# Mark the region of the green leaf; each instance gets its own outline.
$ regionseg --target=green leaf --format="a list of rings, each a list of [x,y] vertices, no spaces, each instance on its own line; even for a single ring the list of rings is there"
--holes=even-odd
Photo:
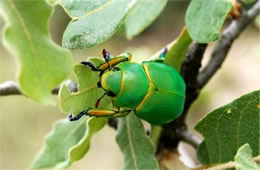
[[[51,167],[55,166],[57,163],[65,161],[68,157],[68,153],[71,147],[75,146],[82,138],[83,137],[86,130],[86,117],[85,117],[81,119],[82,120],[72,122],[67,119],[68,118],[61,120],[57,121],[53,129],[47,136],[45,140],[45,143],[43,147],[36,157],[31,166],[32,169],[44,168]]]
[[[104,90],[100,88],[97,87],[97,83],[99,80],[99,73],[97,72],[92,71],[89,67],[81,64],[76,64],[74,68],[75,75],[78,81],[78,89],[79,91],[75,93],[71,93],[65,83],[62,84],[59,94],[60,109],[64,112],[67,113],[72,113],[76,114],[80,112],[89,108],[89,107],[94,108],[96,102],[98,98],[104,94]],[[100,104],[100,108],[109,107],[111,103],[111,100],[108,98],[110,97],[105,97]],[[97,58],[92,58],[89,60],[97,65],[104,62],[104,61],[101,60]]]
[[[257,0],[240,0],[244,3],[249,4],[255,2]]]
[[[256,162],[254,162],[252,155],[252,151],[249,145],[250,144],[246,144],[244,145],[239,148],[235,157],[236,169],[239,170],[255,170],[257,169],[257,165]]]
[[[212,42],[220,38],[220,30],[221,29],[225,19],[227,15],[232,8],[232,3],[228,0],[192,0],[190,4],[186,13],[185,21],[189,32],[192,39],[200,43],[207,43]]]
[[[101,43],[110,38],[118,29],[121,23],[123,23],[124,19],[130,10],[136,2],[136,0],[110,0],[106,1],[102,0],[103,1],[83,0],[85,1],[79,0],[76,1],[64,0],[59,1],[67,13],[71,16],[72,20],[67,27],[64,33],[62,42],[64,47],[71,48],[71,49],[86,48],[92,47]]]
[[[180,71],[180,68],[183,61],[185,57],[187,51],[192,41],[192,40],[186,28],[184,27],[178,37],[173,41],[168,44],[167,43],[166,49],[167,47],[167,52],[165,56],[165,63],[168,64],[173,67],[178,71]],[[163,51],[165,49],[163,48],[158,51],[151,57],[150,56],[149,60],[154,60],[158,59],[158,58]]]
[[[125,31],[127,38],[131,39],[133,37],[137,35],[143,31],[150,25],[151,25],[153,21],[157,18],[167,4],[167,0],[139,0],[135,5],[128,15],[124,23]]]
[[[258,90],[241,97],[235,100],[231,103],[217,109],[213,111],[196,124],[195,129],[201,133],[205,138],[203,142],[199,146],[197,150],[197,154],[200,161],[204,164],[209,164],[222,163],[227,162],[233,160],[234,157],[238,148],[246,143],[250,145],[253,151],[253,156],[259,155],[260,129],[260,117],[259,110],[260,106],[259,102],[260,98],[260,91]]]
[[[137,118],[134,113],[130,113],[129,115],[125,117],[120,119],[119,124],[118,131],[116,136],[116,140],[120,148],[124,155],[124,168],[122,168],[126,170],[131,169],[139,170],[146,169],[154,169],[152,170],[159,169],[159,168],[154,152],[154,148],[150,139],[147,135],[141,122],[140,119]]]
[[[3,38],[5,47],[15,56],[19,58],[19,67],[18,80],[22,93],[23,93],[30,98],[40,103],[49,104],[54,104],[56,99],[51,96],[51,91],[69,75],[72,69],[72,58],[70,52],[58,46],[51,39],[48,30],[48,23],[52,13],[52,7],[43,0],[33,1],[19,0],[5,0],[0,2],[0,8],[7,24],[4,29],[4,33]]]
[[[100,118],[92,117],[87,120],[87,127],[84,135],[80,141],[77,144],[70,148],[68,156],[66,160],[56,165],[56,168],[63,168],[61,169],[67,168],[74,162],[81,159],[88,151],[90,147],[90,141],[92,136],[97,132],[103,128],[107,122],[107,118]]]
[[[177,38],[177,39],[173,41],[170,45],[167,46],[168,50],[165,56],[165,63],[168,64],[173,67],[178,71],[180,71],[181,65],[185,57],[187,51],[192,41],[192,40],[186,28],[183,28],[182,32],[181,33]]]

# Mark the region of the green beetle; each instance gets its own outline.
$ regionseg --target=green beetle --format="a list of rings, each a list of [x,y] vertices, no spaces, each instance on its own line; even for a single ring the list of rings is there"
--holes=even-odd
[[[185,97],[185,85],[184,81],[180,75],[175,69],[168,65],[163,63],[163,58],[167,50],[166,48],[157,60],[149,61],[145,61],[140,64],[131,61],[131,53],[125,53],[111,59],[110,58],[110,54],[105,50],[103,50],[103,56],[106,62],[96,67],[90,62],[81,62],[81,64],[87,65],[94,71],[100,71],[100,81],[97,86],[103,88],[105,92],[103,96],[96,101],[96,108],[90,108],[81,112],[74,118],[72,114],[68,117],[72,121],[80,119],[83,115],[87,115],[101,117],[115,117],[124,116],[128,114],[132,111],[140,118],[145,120],[152,124],[163,125],[177,118],[182,113]],[[98,109],[99,101],[106,95],[111,96],[114,109],[112,110]]]

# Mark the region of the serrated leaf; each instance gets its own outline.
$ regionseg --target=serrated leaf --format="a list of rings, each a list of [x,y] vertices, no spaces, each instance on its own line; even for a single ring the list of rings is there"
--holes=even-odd
[[[233,160],[234,157],[238,148],[247,143],[251,146],[253,152],[253,156],[259,155],[260,129],[260,116],[259,112],[260,104],[259,102],[260,98],[260,91],[258,90],[241,97],[235,100],[231,103],[217,109],[213,111],[196,124],[195,129],[203,135],[205,139],[199,146],[197,150],[197,155],[200,161],[204,164],[209,164],[222,163],[227,162]]]
[[[200,43],[207,43],[212,42],[220,38],[220,30],[221,29],[225,19],[227,15],[232,8],[232,3],[228,0],[192,0],[190,4],[186,13],[185,22],[188,30],[192,39]]]
[[[72,67],[72,58],[70,52],[67,50],[63,49],[57,45],[51,40],[48,30],[48,23],[52,13],[52,7],[43,0],[34,1],[34,2],[23,0],[2,0],[0,3],[1,10],[7,24],[4,30],[3,41],[4,39],[4,44],[13,55],[18,57],[20,68],[19,66],[18,80],[21,91],[28,97],[40,103],[51,104],[55,103],[54,99],[51,95],[51,91],[66,78],[71,71]]]
[[[67,12],[72,18],[72,21],[68,25],[64,33],[62,42],[63,46],[69,48],[73,49],[86,48],[92,47],[101,43],[110,38],[118,29],[120,25],[124,20],[129,11],[133,6],[136,2],[136,0],[115,0],[103,1],[83,0],[85,1],[79,0],[75,1],[65,0],[61,0],[61,4]]]
[[[176,40],[175,40],[169,45],[168,50],[165,56],[165,63],[168,64],[173,67],[178,71],[180,71],[181,65],[185,57],[187,51],[192,41],[192,40],[186,28],[183,28],[182,32],[180,34],[177,38]]]
[[[60,109],[64,112],[67,113],[72,113],[77,114],[80,112],[89,108],[94,108],[97,100],[100,97],[104,94],[104,90],[102,88],[98,88],[97,85],[98,80],[99,82],[99,73],[97,72],[92,71],[89,67],[81,64],[76,64],[74,68],[75,75],[78,81],[78,89],[79,91],[75,93],[70,93],[68,88],[64,82],[63,85],[62,84],[59,94]],[[102,108],[106,107],[106,108],[110,106],[111,101],[108,96],[102,100],[100,107]],[[93,58],[89,60],[97,65],[100,63],[105,62],[97,58]]]
[[[65,161],[58,164],[54,167],[61,169],[59,168],[65,169],[63,168],[67,168],[74,162],[81,159],[88,151],[90,147],[90,141],[92,136],[104,127],[107,122],[107,118],[100,118],[92,117],[87,120],[87,125],[85,133],[81,140],[75,145],[74,146],[70,148],[67,159]]]
[[[134,113],[130,113],[129,115],[125,117],[120,119],[119,123],[118,130],[116,137],[116,140],[120,148],[124,155],[124,168],[122,168],[126,170],[131,169],[139,170],[146,169],[159,169],[158,163],[155,156],[154,149],[154,148],[150,139],[147,135],[141,122],[140,119],[137,118]]]
[[[125,30],[126,36],[130,39],[145,30],[159,15],[163,10],[167,3],[167,0],[138,0],[134,7],[133,8],[128,15],[124,23]]]
[[[66,160],[68,156],[68,152],[70,148],[76,145],[82,138],[83,137],[86,130],[86,117],[85,117],[81,119],[82,120],[72,122],[67,119],[68,118],[57,121],[54,127],[50,133],[47,136],[45,140],[45,144],[41,150],[37,155],[31,166],[32,169],[44,168],[51,167],[55,166],[57,163],[62,162]]]
[[[239,148],[235,157],[236,169],[237,170],[255,170],[257,169],[257,165],[256,162],[254,162],[252,155],[252,151],[249,145],[247,144],[244,145]]]

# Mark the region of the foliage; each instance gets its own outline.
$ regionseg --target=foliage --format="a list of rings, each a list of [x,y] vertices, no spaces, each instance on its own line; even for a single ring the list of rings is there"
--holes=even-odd
[[[159,167],[155,156],[154,153],[155,152],[154,147],[150,139],[146,134],[145,130],[140,120],[136,117],[134,113],[130,113],[128,116],[120,119],[116,140],[120,148],[124,155],[124,168],[122,168],[126,170],[131,169],[155,169],[153,170],[159,169]]]
[[[25,95],[38,102],[46,104],[55,104],[55,100],[51,95],[51,91],[59,84],[70,74],[72,67],[72,60],[70,52],[60,47],[52,42],[48,30],[48,22],[52,12],[52,7],[43,0],[37,1],[34,4],[29,1],[23,1],[10,0],[6,1],[0,1],[0,7],[3,11],[3,15],[7,23],[4,30],[4,44],[12,54],[19,58],[19,66],[18,80],[21,90]]]
[[[165,56],[165,63],[166,63],[173,67],[178,71],[180,71],[181,65],[183,61],[187,51],[192,41],[192,40],[186,28],[184,28],[177,39],[172,42],[168,47],[168,51]]]
[[[257,169],[257,165],[256,162],[254,162],[252,155],[252,151],[249,145],[250,144],[245,144],[239,148],[236,155],[235,156],[236,169],[239,170],[253,170]]]
[[[164,63],[165,63],[171,66],[177,70],[179,73],[183,61],[187,51],[189,47],[192,42],[192,40],[186,28],[187,27],[184,27],[178,37],[167,45],[166,47],[167,49],[167,54],[166,52]],[[162,49],[161,49],[154,54],[150,59],[152,60],[156,60],[161,54],[165,47]]]
[[[94,107],[96,101],[99,97],[103,95],[103,90],[97,87],[97,82],[99,81],[99,77],[97,72],[93,72],[89,67],[79,64],[78,64],[74,66],[74,71],[76,79],[77,77],[78,83],[78,92],[72,94],[66,84],[67,83],[63,83],[59,92],[60,109],[64,112],[67,113],[72,113],[76,114],[90,107]],[[106,100],[102,100],[100,107],[103,108],[110,108],[110,103],[111,103],[108,98]],[[101,62],[103,62],[99,59],[97,58],[93,58],[88,61],[91,61],[97,65]]]
[[[84,135],[77,144],[70,148],[70,149],[68,152],[68,156],[66,160],[57,164],[56,167],[61,168],[67,168],[74,162],[81,159],[88,151],[90,147],[91,137],[100,130],[104,127],[107,122],[107,118],[98,118],[93,117],[87,119],[85,133]]]
[[[63,35],[62,44],[65,48],[75,49],[88,48],[98,45],[109,39],[118,31],[124,31],[125,36],[130,39],[139,34],[151,25],[163,10],[168,0],[100,0],[96,1],[90,0],[50,0],[51,6],[43,0],[32,2],[24,0],[17,1],[16,0],[0,1],[0,8],[7,24],[4,30],[4,38],[5,45],[11,53],[19,58],[20,69],[18,79],[19,85],[23,94],[40,103],[49,104],[55,102],[51,95],[51,91],[63,81],[60,87],[58,98],[60,108],[62,112],[76,115],[80,112],[89,108],[93,108],[98,98],[104,94],[104,90],[96,86],[100,78],[99,73],[82,64],[76,64],[73,69],[77,82],[78,92],[71,92],[65,80],[72,70],[72,58],[69,51],[53,43],[49,35],[48,24],[54,5],[60,5],[71,19]],[[258,90],[243,96],[228,104],[213,111],[196,124],[195,129],[201,133],[205,139],[197,149],[197,155],[200,161],[206,165],[231,161],[235,157],[237,168],[248,169],[256,166],[252,161],[251,151],[253,156],[259,155],[259,119],[259,97],[260,91]],[[92,136],[103,128],[108,121],[108,118],[83,117],[79,121],[69,122],[67,118],[56,122],[51,132],[47,135],[44,145],[31,165],[32,169],[52,167],[61,169],[70,167],[72,163],[81,159],[89,150]],[[193,41],[201,43],[208,43],[218,40],[221,36],[220,32],[227,15],[233,7],[228,0],[192,0],[187,10],[185,21],[186,25],[177,39],[167,45],[168,51],[165,56],[165,63],[173,67],[179,72],[188,49]],[[116,139],[118,145],[124,156],[124,169],[160,169],[155,155],[155,150],[160,130],[153,138],[154,144],[147,134],[141,121],[131,112],[129,115],[120,119]],[[100,104],[100,108],[112,109],[111,98],[105,97]],[[105,62],[97,58],[87,58],[96,66]],[[159,58],[161,50],[149,59]],[[242,0],[246,3],[251,3],[255,0]]]
[[[62,0],[61,3],[65,10],[72,19],[72,20],[67,27],[64,33],[63,40],[62,42],[64,47],[71,48],[70,49],[91,47],[101,43],[110,38],[119,28],[127,14],[133,6],[137,0],[122,0],[96,1],[90,0],[82,2],[83,1],[78,1]]]
[[[227,162],[233,160],[234,157],[238,148],[247,143],[250,145],[253,151],[253,156],[259,155],[260,129],[259,125],[260,123],[259,106],[258,106],[260,98],[260,91],[259,90],[250,93],[239,98],[229,104],[219,108],[215,110],[210,113],[204,118],[198,122],[195,128],[198,131],[204,136],[205,140],[199,146],[197,152],[198,157],[200,161],[204,164],[210,164]]]
[[[187,11],[185,20],[187,27],[188,30],[193,40],[195,40],[198,42],[203,43],[207,43],[212,42],[220,38],[220,30],[221,29],[225,19],[227,15],[232,8],[232,4],[227,0],[220,0],[216,1],[208,0],[192,0],[192,1]]]
[[[67,159],[69,150],[79,142],[82,138],[83,137],[86,130],[86,117],[81,120],[76,122],[71,122],[67,119],[64,119],[57,121],[53,129],[47,136],[45,142],[45,144],[33,162],[31,167],[34,169],[39,168],[43,168],[55,166],[57,163],[65,161]]]
[[[155,0],[151,1],[143,0],[139,0],[135,5],[131,11],[130,11],[125,20],[123,26],[124,27],[126,36],[130,39],[139,34],[140,33],[152,23],[158,16],[162,11],[166,5],[167,1],[168,0]]]
[[[244,3],[249,4],[255,2],[257,0],[240,0]]]

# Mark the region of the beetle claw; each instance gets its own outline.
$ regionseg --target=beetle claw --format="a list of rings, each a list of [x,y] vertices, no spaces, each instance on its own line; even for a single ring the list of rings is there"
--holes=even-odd
[[[76,116],[74,118],[73,114],[70,114],[68,118],[70,121],[75,121],[80,119],[83,115],[87,115],[89,109],[85,110],[81,112]]]

